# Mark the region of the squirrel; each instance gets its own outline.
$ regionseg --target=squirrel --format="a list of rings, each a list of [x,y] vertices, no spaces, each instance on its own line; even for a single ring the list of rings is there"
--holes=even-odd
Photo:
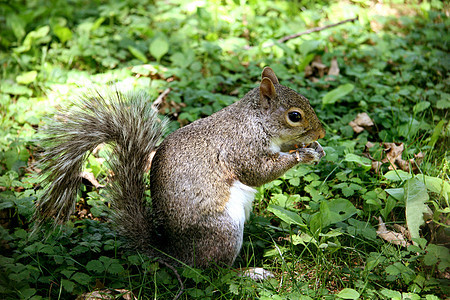
[[[113,221],[120,235],[126,237],[131,246],[151,256],[157,256],[163,253],[181,263],[202,268],[215,264],[231,266],[240,252],[243,241],[244,222],[248,219],[257,187],[274,180],[299,163],[316,163],[326,154],[317,140],[325,136],[325,130],[307,99],[293,90],[280,84],[273,70],[267,66],[263,71],[260,85],[250,91],[239,101],[207,117],[196,121],[175,131],[162,140],[167,124],[167,120],[161,120],[143,93],[127,93],[113,92],[107,97],[97,92],[83,98],[73,107],[61,110],[56,115],[54,123],[47,128],[42,161],[42,167],[44,191],[37,203],[37,224],[52,218],[58,223],[66,222],[75,209],[77,191],[81,182],[80,174],[87,155],[102,143],[111,144],[113,148],[109,162],[113,177],[108,189],[113,212]],[[150,163],[150,202],[145,201],[146,183],[145,176]]]

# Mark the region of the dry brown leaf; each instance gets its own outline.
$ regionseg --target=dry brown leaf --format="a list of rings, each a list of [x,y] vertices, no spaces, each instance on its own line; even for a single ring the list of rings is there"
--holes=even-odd
[[[132,292],[124,289],[116,289],[112,290],[104,289],[103,290],[95,291],[79,295],[76,299],[79,300],[109,300],[118,299],[133,300],[137,299],[133,294]],[[116,298],[118,294],[123,294],[120,298]]]
[[[313,61],[311,65],[312,68],[317,70],[320,78],[324,76],[327,67],[320,61]]]
[[[104,143],[100,143],[102,144],[97,145],[92,152],[92,155],[96,155],[98,152],[104,148],[106,144]]]
[[[380,144],[384,147],[384,152],[386,155],[386,157],[380,161],[375,161],[369,152],[369,149],[375,145],[371,142],[367,142],[365,146],[364,155],[372,160],[372,169],[377,173],[379,172],[380,168],[383,163],[389,163],[389,169],[392,170],[398,168],[406,172],[414,172],[418,171],[420,163],[423,161],[424,155],[422,152],[414,155],[414,158],[407,160],[402,160],[402,154],[404,150],[404,146],[403,143],[384,143]]]
[[[336,57],[335,59],[334,57],[331,61],[330,67],[328,71],[328,75],[334,76],[338,76],[340,73],[340,71]],[[328,78],[326,79],[328,80],[335,80],[335,78],[330,78],[332,77]]]
[[[375,146],[375,144],[369,141],[368,141],[365,146],[365,151],[366,151],[371,148]]]
[[[386,226],[381,217],[378,218],[379,222],[378,229],[376,232],[379,237],[389,242],[390,243],[398,245],[405,247],[411,245],[406,239],[404,234],[395,232],[388,230],[387,230]],[[403,230],[407,231],[406,229]]]
[[[404,144],[402,143],[385,143],[383,144],[385,148],[384,151],[386,154],[387,160],[392,162],[394,163],[396,159],[401,158],[401,156],[404,150]]]
[[[93,173],[85,171],[84,171],[80,173],[80,177],[81,177],[89,181],[94,187],[98,189],[98,188],[102,188],[105,186],[103,185],[102,185],[98,182],[93,174]]]
[[[374,170],[376,174],[379,174],[381,169],[381,167],[383,163],[379,161],[372,161],[372,170]]]
[[[393,227],[398,231],[405,237],[409,240],[411,240],[411,236],[410,233],[405,227],[398,224],[394,224]]]
[[[355,133],[359,133],[363,131],[366,128],[372,127],[374,124],[372,120],[367,113],[359,113],[355,119],[348,124],[351,126]]]
[[[313,71],[312,67],[308,65],[308,66],[305,67],[304,72],[305,73],[305,77],[309,77],[313,75]]]

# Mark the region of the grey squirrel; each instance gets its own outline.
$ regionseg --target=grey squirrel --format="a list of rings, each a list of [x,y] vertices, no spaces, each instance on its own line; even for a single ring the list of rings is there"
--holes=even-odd
[[[160,256],[160,251],[188,265],[199,267],[206,267],[212,264],[232,265],[242,247],[244,223],[249,216],[256,187],[276,179],[298,163],[317,163],[325,153],[317,140],[324,137],[325,132],[307,98],[280,84],[272,69],[267,67],[263,70],[261,84],[249,92],[239,101],[203,119],[198,120],[173,132],[161,142],[166,124],[158,118],[144,94],[122,94],[117,92],[107,97],[98,93],[84,99],[74,107],[58,112],[54,124],[47,129],[47,138],[43,141],[46,146],[42,161],[46,187],[37,204],[37,216],[40,221],[52,218],[59,222],[66,221],[74,211],[77,191],[81,182],[82,165],[89,152],[102,143],[110,143],[113,147],[109,164],[114,178],[108,188],[114,215],[113,220],[120,234],[127,238],[133,247],[151,256]],[[145,203],[144,193],[147,189],[144,176],[151,162],[150,181],[151,204]]]

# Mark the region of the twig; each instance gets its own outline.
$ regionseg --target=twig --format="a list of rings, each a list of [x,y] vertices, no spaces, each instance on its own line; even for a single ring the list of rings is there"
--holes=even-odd
[[[302,32],[291,35],[286,36],[280,39],[279,39],[274,43],[269,44],[262,47],[263,48],[271,47],[277,44],[278,43],[283,43],[289,40],[308,34],[315,32],[322,31],[322,30],[337,26],[348,22],[352,22],[358,20],[358,17],[347,19],[333,24],[325,25],[327,26],[315,27]],[[245,46],[245,49],[250,49],[256,47],[254,46]]]
[[[158,259],[158,262],[164,265],[170,269],[171,269],[173,273],[174,273],[177,278],[178,281],[180,285],[180,290],[177,295],[172,299],[175,300],[176,300],[180,298],[180,297],[184,292],[184,285],[182,281],[180,276],[177,271],[172,265],[161,259]]]
[[[157,107],[162,103],[166,96],[170,93],[171,89],[172,88],[168,88],[162,92],[153,103],[152,105],[152,109],[156,111],[157,111]]]

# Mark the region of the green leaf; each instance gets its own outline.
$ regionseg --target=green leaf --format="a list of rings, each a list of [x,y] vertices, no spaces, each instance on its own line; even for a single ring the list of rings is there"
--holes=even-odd
[[[296,213],[285,209],[281,207],[276,205],[270,204],[267,209],[269,211],[273,213],[279,218],[290,225],[294,224],[302,226],[306,226],[305,225],[301,217]]]
[[[439,195],[442,195],[447,202],[450,197],[450,185],[447,181],[443,180],[440,178],[420,174],[416,176],[419,180],[425,184],[428,190]]]
[[[17,229],[14,233],[14,236],[20,239],[24,239],[23,240],[27,239],[28,234],[25,230],[20,228],[21,229]]]
[[[449,249],[443,246],[441,246],[433,244],[429,244],[426,249],[427,252],[423,259],[424,264],[429,266],[436,265],[438,262],[438,268],[440,271],[444,271],[446,269],[450,266],[450,253]]]
[[[33,94],[33,90],[32,90],[25,86],[16,84],[6,84],[6,82],[2,82],[0,86],[0,90],[2,93],[16,95],[26,95],[30,96]]]
[[[34,70],[32,71],[26,72],[21,74],[16,77],[16,82],[20,84],[24,84],[26,85],[32,82],[36,79],[38,73]]]
[[[370,170],[371,168],[372,163],[370,159],[368,158],[359,156],[352,153],[347,153],[344,159],[344,160],[348,162],[355,162],[363,166],[366,170]]]
[[[79,272],[75,274],[74,274],[71,279],[79,283],[80,284],[84,285],[88,285],[91,279],[92,278],[88,275],[84,273]]]
[[[66,291],[71,293],[73,290],[75,286],[75,283],[71,281],[66,279],[62,279],[61,282],[62,287],[66,290]]]
[[[101,17],[99,18],[92,24],[91,31],[94,31],[98,29],[106,19],[105,17]]]
[[[322,103],[323,107],[325,105],[334,104],[334,103],[348,94],[353,91],[354,87],[354,85],[349,83],[347,84],[341,85],[327,93],[323,98]]]
[[[311,243],[317,245],[317,241],[314,238],[307,234],[305,233],[303,233],[299,235],[295,234],[291,235],[291,240],[293,245],[296,245],[301,244],[306,246]],[[278,256],[278,253],[277,254]]]
[[[428,144],[428,146],[433,147],[435,147],[434,146],[442,132],[443,126],[445,125],[445,121],[443,120],[441,120],[436,126],[433,131],[433,133]]]
[[[423,213],[427,212],[427,207],[425,204],[429,198],[426,187],[421,181],[416,178],[412,178],[407,180],[404,188],[405,190],[405,196],[406,216],[407,226],[412,238],[419,238],[420,236],[419,232],[420,226],[424,224]]]
[[[26,33],[25,29],[26,25],[24,18],[22,18],[15,14],[8,14],[6,17],[6,22],[8,25],[12,30],[18,41],[19,41],[24,37]]]
[[[144,53],[142,52],[138,49],[132,46],[128,46],[128,50],[129,50],[131,54],[141,61],[147,64],[148,60]]]
[[[426,101],[424,101],[417,103],[413,108],[413,112],[416,114],[421,112],[425,110],[429,107],[430,107],[430,102]]]
[[[402,298],[402,296],[400,292],[387,289],[382,289],[380,293],[387,297],[391,299],[392,300],[401,300]]]
[[[448,99],[442,99],[436,102],[436,108],[439,109],[446,109],[450,108],[450,100]]]
[[[182,273],[182,276],[186,278],[192,279],[197,283],[199,283],[205,280],[209,280],[208,276],[202,274],[202,270],[193,268],[185,268]]]
[[[25,52],[31,49],[32,46],[49,42],[51,38],[48,34],[50,30],[50,26],[46,25],[28,33],[23,42],[23,45],[13,50],[18,53],[20,53]]]
[[[390,189],[386,189],[385,191],[395,199],[398,201],[404,201],[404,188],[392,188]]]
[[[355,190],[348,186],[342,188],[342,192],[345,197],[349,197],[353,195],[354,195]]]
[[[412,176],[411,174],[401,170],[396,169],[398,170],[393,170],[389,171],[385,174],[384,175],[385,178],[392,181],[404,181],[409,179],[413,177]]]
[[[36,289],[32,288],[25,288],[20,290],[20,294],[22,299],[28,299],[32,297],[36,292]]]
[[[149,49],[151,55],[157,59],[158,63],[162,57],[168,52],[169,48],[169,44],[166,37],[159,37],[157,38],[151,42]]]
[[[316,40],[312,39],[314,40],[309,40],[303,41],[300,47],[300,50],[303,55],[304,56],[305,56],[311,52],[315,51],[322,43],[322,41],[320,40]],[[313,56],[314,58],[314,55]]]
[[[335,199],[328,203],[328,206],[330,210],[330,217],[329,221],[332,222],[329,224],[331,224],[343,221],[349,218],[357,212],[356,208],[354,206],[351,202],[347,200],[342,198],[337,198],[339,199]]]
[[[124,270],[123,266],[121,264],[117,263],[113,263],[107,268],[107,272],[113,274],[119,274],[123,272]]]
[[[98,260],[92,260],[87,263],[86,267],[88,271],[93,271],[99,273],[101,273],[105,271],[103,263]]]
[[[360,295],[356,290],[349,288],[345,288],[339,292],[336,296],[343,299],[357,299],[361,296]]]
[[[231,283],[229,286],[229,290],[232,294],[239,295],[239,285],[235,284],[236,283]]]
[[[365,237],[366,239],[375,240],[377,236],[376,231],[370,223],[361,221],[351,218],[347,220],[349,224],[352,225],[347,228],[348,233],[352,235],[352,236],[359,235]]]
[[[66,276],[66,278],[70,278],[75,271],[74,270],[64,269],[66,270],[62,270],[61,273],[62,274]]]
[[[62,43],[64,43],[72,39],[72,34],[71,30],[67,27],[56,25],[53,29],[54,34],[56,35],[61,42]]]

